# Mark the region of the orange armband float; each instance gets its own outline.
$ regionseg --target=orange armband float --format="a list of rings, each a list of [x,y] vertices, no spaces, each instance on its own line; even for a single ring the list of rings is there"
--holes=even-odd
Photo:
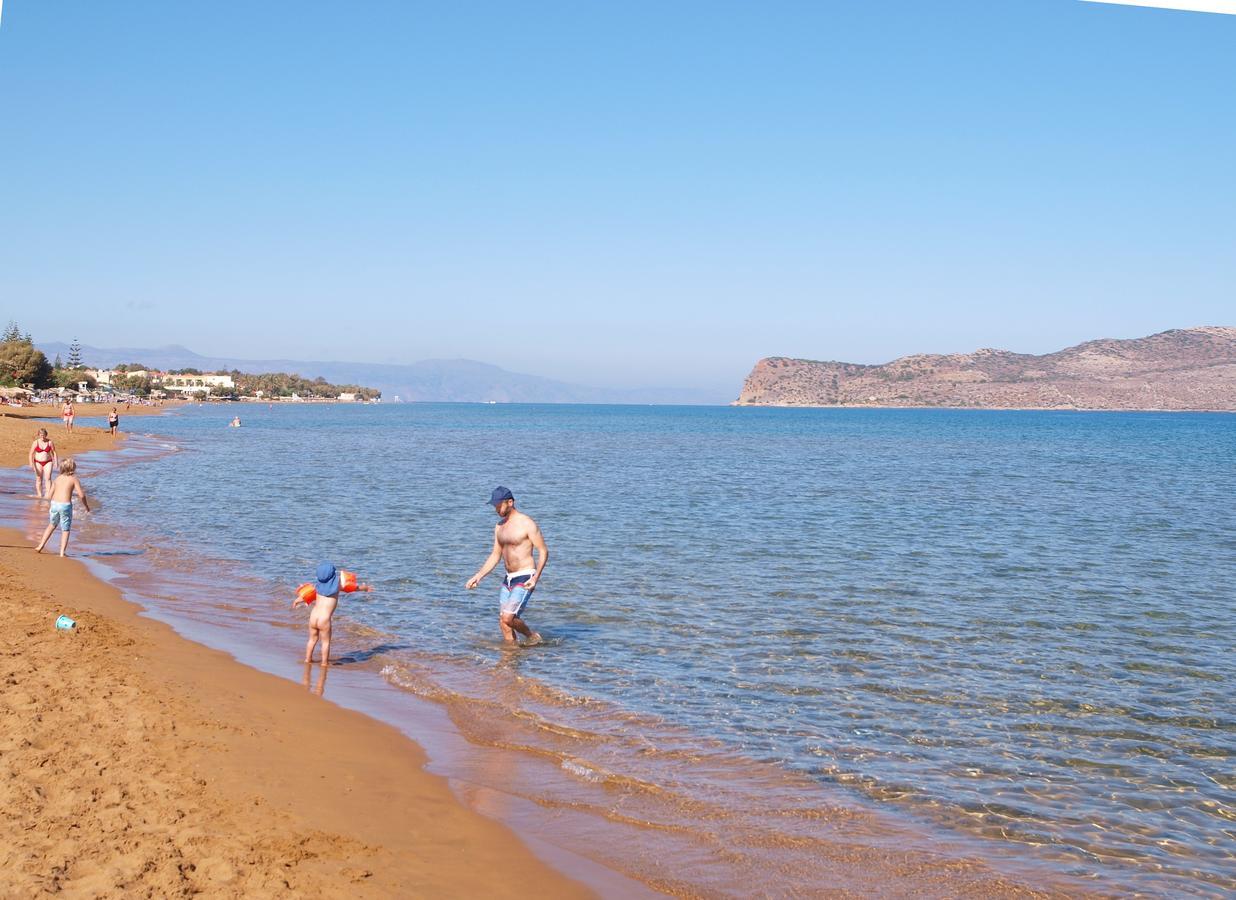
[[[353,593],[364,586],[359,584],[357,574],[339,569],[339,589],[341,593]],[[318,597],[315,583],[304,583],[297,588],[297,599],[308,605],[312,605]]]

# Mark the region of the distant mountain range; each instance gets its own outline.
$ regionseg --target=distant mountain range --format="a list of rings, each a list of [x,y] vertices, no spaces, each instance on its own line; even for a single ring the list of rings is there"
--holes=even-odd
[[[760,359],[746,379],[737,403],[741,405],[774,405],[947,407],[1186,410],[1236,410],[1236,327],[1201,327],[1167,331],[1147,337],[1127,340],[1104,339],[1091,341],[1056,352],[1039,356],[987,349],[968,354],[907,356],[881,366],[775,357]]]
[[[427,360],[404,365],[345,362],[278,360],[259,360],[204,356],[178,345],[150,348],[103,348],[81,345],[82,362],[95,369],[136,362],[161,370],[195,368],[205,372],[238,370],[248,373],[288,372],[312,379],[320,377],[337,384],[350,383],[379,389],[388,403],[396,397],[404,401],[581,403],[680,404],[723,404],[730,399],[717,391],[690,389],[658,388],[620,390],[590,387],[509,371],[493,365],[470,360]],[[37,346],[52,360],[58,355],[64,360],[69,356],[69,344],[57,342],[41,342]]]

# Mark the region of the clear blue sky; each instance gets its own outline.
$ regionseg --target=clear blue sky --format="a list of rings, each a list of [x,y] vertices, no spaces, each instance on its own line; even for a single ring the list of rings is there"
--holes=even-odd
[[[103,346],[182,343],[207,354],[394,361],[463,356],[537,374],[600,385],[737,387],[756,358],[775,354],[876,363],[915,351],[953,352],[991,346],[1041,353],[1094,337],[1131,337],[1179,326],[1236,322],[1236,17],[1048,0],[584,3],[252,2],[7,0],[0,29],[0,310],[42,339],[72,339]]]

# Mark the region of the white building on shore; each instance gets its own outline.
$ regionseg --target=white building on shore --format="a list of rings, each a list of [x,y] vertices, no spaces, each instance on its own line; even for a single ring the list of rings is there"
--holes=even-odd
[[[229,394],[235,391],[235,382],[230,374],[173,374],[156,371],[134,369],[125,371],[110,369],[87,369],[86,373],[95,380],[101,388],[110,388],[118,378],[150,378],[152,385],[157,386],[162,392],[181,395],[196,394]]]
[[[132,370],[122,371],[111,369],[85,369],[87,376],[93,377],[99,386],[107,387],[112,385],[114,379],[118,377],[128,377],[143,378],[149,376],[156,381],[161,373],[144,370]]]
[[[176,375],[170,374],[164,374],[156,381],[163,391],[185,394],[191,394],[232,393],[235,389],[235,383],[231,375],[221,374]]]

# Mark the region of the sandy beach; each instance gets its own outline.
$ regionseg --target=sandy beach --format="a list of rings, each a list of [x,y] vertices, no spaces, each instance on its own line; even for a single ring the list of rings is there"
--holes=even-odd
[[[6,809],[1,862],[11,896],[59,892],[96,897],[247,896],[585,896],[587,892],[536,859],[510,831],[463,807],[443,780],[423,772],[424,755],[395,729],[313,697],[298,685],[242,666],[226,655],[182,639],[166,626],[144,618],[112,588],[92,577],[80,562],[32,554],[20,531],[0,530],[0,612],[9,623],[3,666],[0,802]],[[63,613],[79,622],[76,632],[58,633],[52,623]]]
[[[70,435],[61,423],[59,406],[40,405],[24,407],[0,407],[0,467],[27,467],[28,453],[37,429],[46,428],[61,458],[86,451],[115,449],[119,440],[123,440],[128,419],[134,416],[155,416],[169,411],[182,404],[170,403],[161,407],[136,406],[129,410],[120,409],[120,434],[113,436],[104,428],[80,424],[86,418],[106,417],[112,407],[102,404],[77,406],[74,430]]]
[[[455,894],[585,896],[589,893],[537,860],[510,831],[464,808],[443,780],[423,772],[424,757],[415,744],[389,727],[311,696],[297,685],[247,668],[226,655],[180,638],[167,626],[138,616],[138,609],[72,559],[35,555],[21,531],[0,530],[0,612],[10,624],[4,658],[0,713],[4,718],[0,803],[10,811],[3,827],[5,889],[23,897],[56,892],[98,897],[246,896],[381,897]],[[0,466],[24,466],[30,441],[43,416],[61,456],[116,448],[118,439],[101,428],[78,425],[70,436],[60,423],[57,408],[10,409],[0,420]],[[75,632],[58,633],[52,623],[63,613],[79,622]],[[156,415],[169,407],[136,407],[127,414]]]
[[[28,467],[28,453],[37,431],[41,427],[47,429],[61,459],[84,451],[114,449],[123,435],[113,437],[106,429],[75,424],[74,433],[68,435],[57,419],[55,424],[28,417],[6,415],[0,416],[0,465],[7,467]]]
[[[59,425],[61,413],[60,404],[35,404],[21,407],[0,407],[3,415],[19,418],[35,418],[54,419]],[[145,405],[135,405],[126,409],[124,402],[115,404],[122,421],[125,417],[140,416],[157,416],[182,406],[189,405],[189,401],[175,400],[167,400],[161,406]],[[104,403],[74,404],[76,419],[106,417],[112,409],[112,404]]]

